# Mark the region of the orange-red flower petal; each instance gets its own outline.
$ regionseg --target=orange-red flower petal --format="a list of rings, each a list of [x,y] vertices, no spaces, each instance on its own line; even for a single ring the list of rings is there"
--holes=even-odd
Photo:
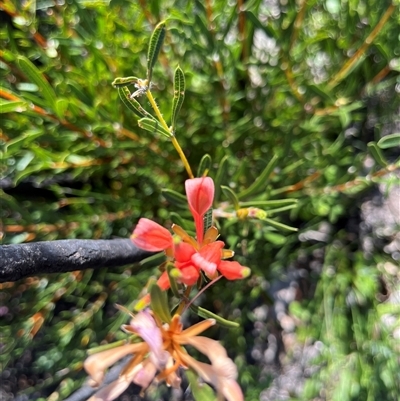
[[[247,267],[243,266],[239,263],[235,261],[221,261],[218,266],[218,270],[225,278],[229,280],[233,280],[242,279],[248,277],[250,274],[250,269]]]
[[[154,252],[165,250],[173,246],[173,238],[170,232],[165,228],[149,219],[145,218],[141,218],[138,223],[131,237],[132,242],[138,247],[142,249],[147,251]]]
[[[185,186],[189,207],[194,218],[196,229],[197,240],[199,244],[203,241],[204,229],[204,225],[203,218],[205,214],[210,208],[212,205],[214,197],[214,181],[209,177],[202,177],[200,178],[194,178],[185,181]]]

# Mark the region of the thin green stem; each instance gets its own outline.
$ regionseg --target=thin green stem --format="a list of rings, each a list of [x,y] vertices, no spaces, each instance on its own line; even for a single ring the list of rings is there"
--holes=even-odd
[[[175,136],[174,135],[171,139],[173,144],[181,159],[188,174],[190,179],[194,178],[191,168],[187,159],[180,145]]]
[[[171,139],[172,143],[174,146],[180,157],[189,176],[189,178],[194,178],[190,165],[179,143],[174,135],[172,133]],[[158,119],[161,124],[166,130],[170,131],[170,129],[167,124],[162,115],[149,89],[146,92],[147,97]]]
[[[208,288],[214,284],[224,276],[220,275],[211,281],[204,287],[192,298],[190,302],[186,304],[182,313],[184,313],[197,298]]]
[[[151,93],[149,89],[146,91],[146,95],[153,109],[156,114],[159,121],[164,128],[168,131],[170,131],[170,129],[167,124],[162,115],[156,103],[154,98]]]
[[[182,315],[185,310],[186,310],[186,306],[188,302],[188,298],[193,287],[194,286],[188,286],[186,289],[181,301],[175,313],[175,314]]]

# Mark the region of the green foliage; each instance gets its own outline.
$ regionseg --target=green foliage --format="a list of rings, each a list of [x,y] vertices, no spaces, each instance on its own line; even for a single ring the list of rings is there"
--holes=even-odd
[[[102,2],[73,0],[64,4],[2,2],[0,36],[0,121],[2,149],[2,187],[0,209],[4,244],[56,239],[128,237],[140,217],[148,217],[167,225],[172,221],[193,231],[186,204],[181,197],[187,176],[169,140],[173,131],[197,174],[213,176],[216,186],[214,213],[223,238],[243,264],[252,268],[253,276],[244,282],[218,283],[209,290],[211,300],[202,307],[241,325],[239,329],[214,328],[212,335],[222,340],[240,368],[240,381],[248,400],[256,400],[271,381],[249,356],[257,340],[251,328],[254,307],[272,302],[265,284],[286,276],[288,268],[319,252],[326,254],[322,273],[308,268],[310,287],[317,288],[289,307],[297,319],[298,335],[305,343],[321,341],[324,346],[314,374],[306,382],[302,399],[360,400],[396,399],[398,382],[398,343],[381,319],[389,313],[399,321],[398,312],[378,298],[383,281],[394,291],[398,282],[378,266],[393,261],[381,251],[371,258],[361,252],[361,243],[343,239],[346,224],[376,181],[399,166],[398,134],[392,131],[399,103],[394,87],[398,86],[398,37],[395,6],[389,1],[342,2],[334,1],[275,2],[247,1],[238,9],[236,3],[187,1],[124,2],[117,0]],[[14,377],[21,377],[17,365],[31,372],[32,385],[24,389],[10,379],[4,383],[11,392],[20,391],[38,398],[64,399],[86,379],[81,367],[88,348],[124,338],[118,327],[127,320],[124,314],[116,315],[115,302],[130,308],[151,275],[158,274],[151,261],[136,267],[43,276],[1,286],[0,302],[8,308],[0,325],[3,345],[0,363]],[[172,126],[172,132],[157,124],[141,91],[134,97],[139,80],[136,76],[152,81],[162,115]],[[298,240],[304,234],[325,223],[334,231],[327,241]],[[237,209],[261,208],[264,218],[238,219]]]
[[[390,333],[396,325],[389,320],[400,321],[400,309],[389,302],[385,305],[378,300],[381,290],[380,280],[384,279],[389,287],[398,285],[391,275],[384,272],[383,261],[377,264],[378,260],[366,261],[361,252],[353,254],[354,261],[350,262],[348,248],[338,241],[335,246],[328,247],[324,268],[316,290],[316,296],[323,301],[320,305],[310,301],[307,307],[302,308],[297,304],[292,305],[292,313],[303,321],[298,333],[308,341],[318,338],[325,345],[317,363],[321,363],[321,368],[312,380],[307,383],[303,396],[304,400],[312,399],[323,391],[325,398],[335,401],[363,399],[367,400],[386,399],[395,400],[398,395],[400,372],[394,368],[398,360],[397,340]]]
[[[184,100],[185,90],[185,78],[182,69],[178,66],[175,71],[174,80],[174,96],[172,108],[172,131],[174,131],[177,119],[178,114],[182,106]]]

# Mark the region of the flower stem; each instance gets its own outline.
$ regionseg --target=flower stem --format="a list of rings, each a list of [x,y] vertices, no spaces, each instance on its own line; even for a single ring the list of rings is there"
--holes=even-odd
[[[208,288],[214,284],[224,276],[220,275],[211,281],[204,287],[191,299],[189,303],[186,303],[186,304],[182,312],[182,314],[186,311],[195,300]]]
[[[188,286],[186,289],[181,301],[175,313],[176,314],[180,315],[187,309],[186,306],[188,302],[188,298],[193,287],[194,286]]]
[[[187,172],[189,176],[189,178],[194,178],[191,168],[187,159],[181,147],[174,134],[172,132],[171,134],[171,141],[179,155]],[[150,89],[146,90],[146,95],[158,119],[161,124],[166,130],[170,131],[170,129],[167,124],[162,115],[156,103],[152,94],[151,93]]]
[[[191,168],[187,159],[182,149],[175,136],[172,136],[171,140],[183,163],[186,170],[188,174],[190,179],[194,178]]]
[[[166,123],[156,103],[154,98],[151,93],[152,92],[149,89],[146,91],[146,95],[149,101],[161,124],[167,131],[170,131],[170,129]]]

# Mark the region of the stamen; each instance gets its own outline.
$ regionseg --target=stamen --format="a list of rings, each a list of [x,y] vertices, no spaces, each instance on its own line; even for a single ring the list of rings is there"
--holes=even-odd
[[[160,380],[165,380],[170,374],[174,372],[179,368],[180,364],[181,363],[177,360],[176,360],[173,366],[165,369],[156,376],[156,379],[162,381]]]
[[[140,363],[143,361],[144,357],[147,353],[148,351],[148,347],[146,343],[143,343],[143,345],[146,345],[146,349],[136,354],[128,363],[123,369],[120,374],[120,376],[127,375]]]

